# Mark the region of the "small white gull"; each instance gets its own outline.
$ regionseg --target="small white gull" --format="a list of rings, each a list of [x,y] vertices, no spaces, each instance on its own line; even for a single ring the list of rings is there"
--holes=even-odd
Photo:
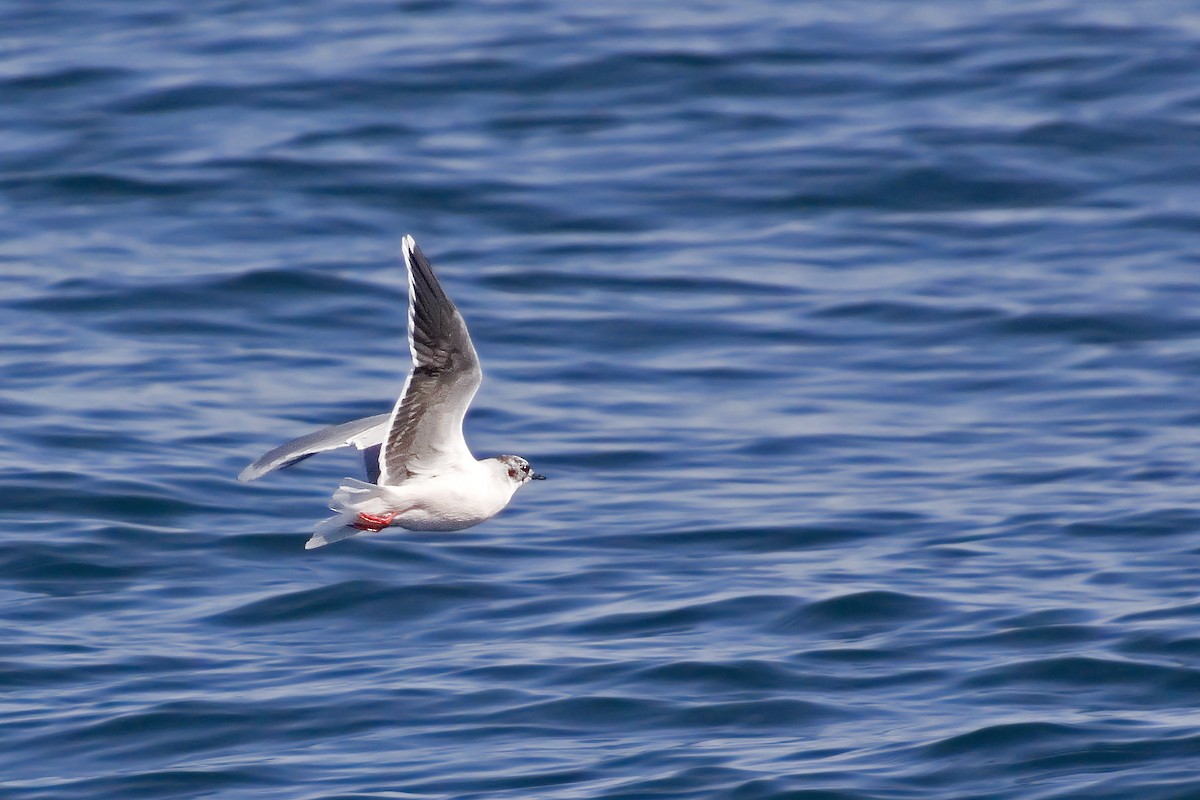
[[[409,302],[408,337],[413,367],[391,413],[360,419],[308,434],[273,449],[240,472],[239,480],[250,481],[324,451],[353,446],[363,451],[370,482],[344,478],[329,505],[338,514],[318,524],[305,549],[312,549],[365,532],[377,532],[392,525],[412,530],[453,531],[465,529],[492,517],[506,507],[517,489],[529,481],[542,479],[521,456],[505,455],[476,461],[462,434],[462,420],[482,380],[482,370],[463,318],[442,289],[428,261],[411,236],[404,237],[402,250],[408,274]]]

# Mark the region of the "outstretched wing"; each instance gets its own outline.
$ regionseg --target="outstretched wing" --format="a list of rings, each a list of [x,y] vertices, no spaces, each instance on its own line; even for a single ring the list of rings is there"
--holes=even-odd
[[[285,468],[318,453],[354,445],[363,451],[379,445],[385,439],[391,414],[382,414],[333,426],[292,440],[266,453],[242,471],[237,478],[242,481],[252,481],[272,471]]]
[[[402,248],[409,278],[409,306],[408,329],[413,368],[390,417],[387,433],[380,455],[380,484],[398,484],[414,473],[434,474],[473,458],[462,434],[463,417],[482,380],[482,372],[464,320],[442,289],[428,261],[411,236],[405,236]]]

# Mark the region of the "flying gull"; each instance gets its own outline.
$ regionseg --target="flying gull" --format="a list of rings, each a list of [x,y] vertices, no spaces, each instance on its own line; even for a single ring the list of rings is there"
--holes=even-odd
[[[543,479],[521,456],[505,455],[476,461],[465,441],[461,426],[469,405],[482,381],[482,370],[463,318],[442,289],[428,261],[411,236],[404,237],[402,249],[408,275],[409,300],[408,337],[413,366],[392,412],[349,422],[305,435],[271,450],[243,470],[238,479],[248,482],[321,452],[351,446],[363,451],[370,483],[346,477],[334,493],[329,507],[337,514],[318,524],[305,549],[312,549],[365,532],[377,532],[394,525],[410,530],[453,531],[468,528],[492,517],[507,506],[516,490],[529,481]]]

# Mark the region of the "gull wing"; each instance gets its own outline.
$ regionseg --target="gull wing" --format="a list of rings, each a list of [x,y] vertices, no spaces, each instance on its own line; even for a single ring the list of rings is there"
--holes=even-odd
[[[242,481],[252,481],[270,472],[288,467],[318,453],[349,446],[354,446],[361,450],[368,450],[381,444],[386,436],[391,413],[368,417],[334,426],[294,439],[266,453],[242,471],[237,478]]]
[[[409,295],[408,338],[414,367],[391,414],[379,459],[380,470],[379,485],[398,484],[414,474],[435,474],[474,459],[463,437],[462,424],[467,409],[482,381],[482,371],[464,320],[442,289],[428,261],[411,236],[405,236],[402,249],[408,273]]]

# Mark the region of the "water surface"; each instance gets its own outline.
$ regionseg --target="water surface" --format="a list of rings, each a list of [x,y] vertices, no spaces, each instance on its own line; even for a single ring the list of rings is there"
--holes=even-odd
[[[0,452],[0,785],[6,798],[727,798],[734,800],[1185,798],[1200,796],[1200,505],[1200,266],[1200,16],[1182,2],[850,3],[830,9],[775,2],[586,8],[568,2],[255,4],[104,1],[5,6],[0,153]],[[477,455],[518,452],[552,480],[524,488],[504,515],[461,534],[389,533],[306,552],[302,546],[338,480],[361,470],[352,453],[323,456],[249,486],[235,477],[259,453],[313,428],[387,410],[404,381],[404,279],[398,244],[413,233],[469,322],[487,374],[466,428]]]

